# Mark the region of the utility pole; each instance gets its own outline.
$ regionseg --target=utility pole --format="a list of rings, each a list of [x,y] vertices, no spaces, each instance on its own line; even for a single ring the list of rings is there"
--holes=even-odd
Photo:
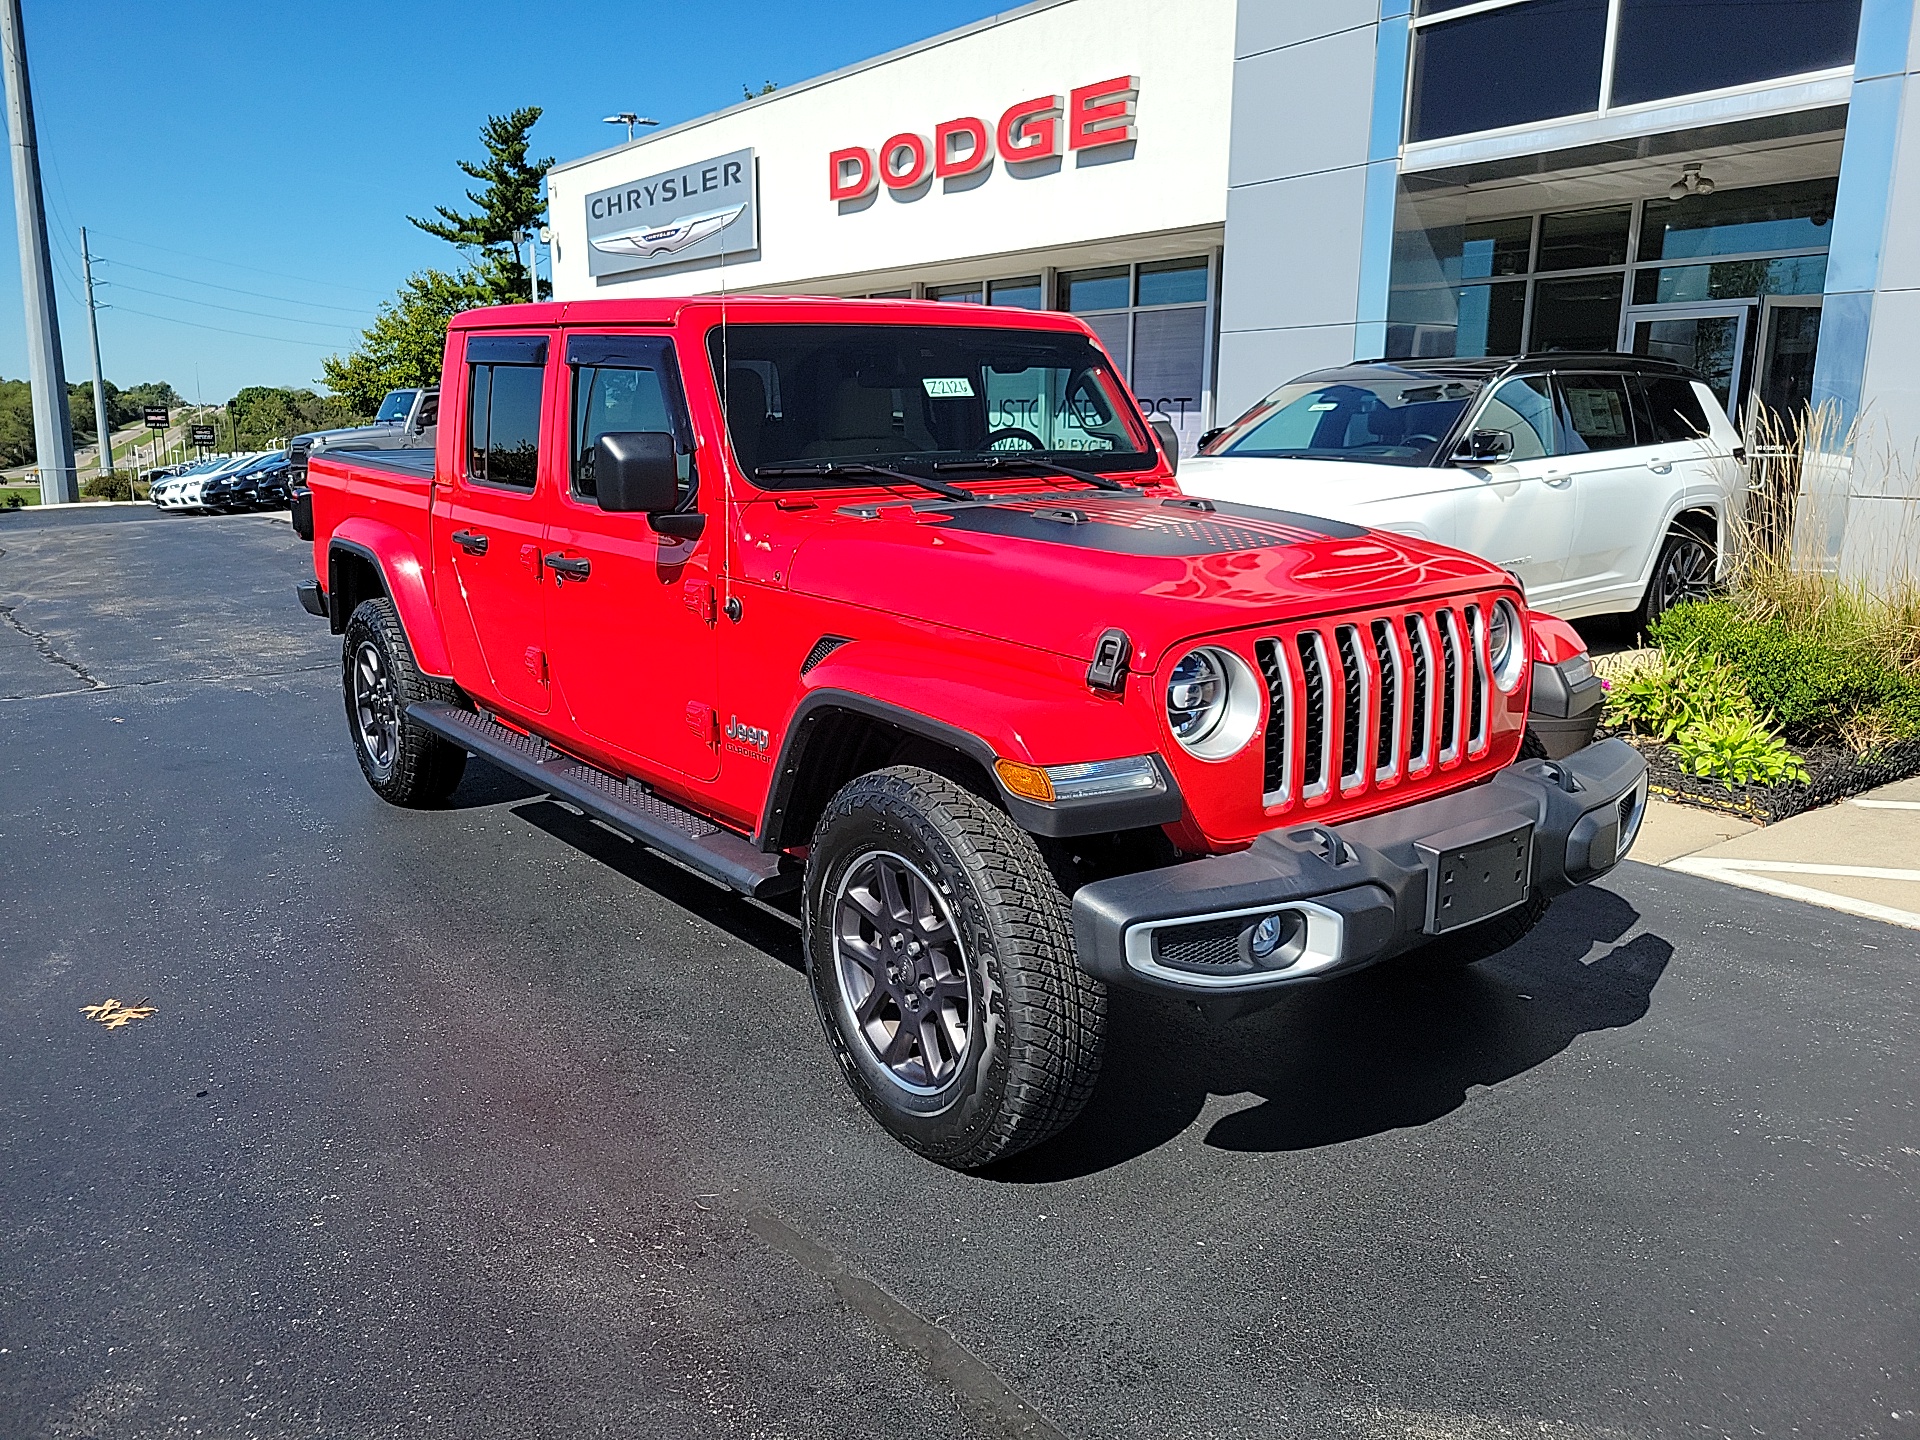
[[[25,312],[37,462],[43,504],[73,503],[78,499],[69,407],[62,359],[39,166],[20,0],[0,0],[0,65],[3,69]]]
[[[111,421],[108,413],[97,325],[97,311],[86,228],[81,226],[80,233],[92,355],[94,404],[98,446],[97,463],[102,478],[115,469],[112,447]]]

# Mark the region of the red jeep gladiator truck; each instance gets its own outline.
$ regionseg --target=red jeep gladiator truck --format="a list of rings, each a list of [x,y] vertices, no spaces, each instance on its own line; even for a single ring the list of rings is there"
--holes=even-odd
[[[1645,806],[1645,764],[1621,741],[1587,744],[1600,686],[1573,631],[1529,610],[1510,575],[1460,552],[1322,519],[1182,496],[1169,437],[1149,425],[1088,329],[1068,316],[910,302],[689,298],[512,306],[463,314],[449,327],[436,451],[315,452],[297,522],[315,563],[300,600],[342,637],[345,711],[358,762],[375,793],[400,806],[444,802],[474,754],[718,883],[757,897],[797,888],[810,985],[830,1046],[859,1098],[896,1137],[940,1163],[973,1169],[1040,1142],[1073,1119],[1098,1075],[1108,985],[1145,987],[1227,1015],[1373,963],[1469,964],[1517,941],[1558,893],[1607,873],[1630,845]]]

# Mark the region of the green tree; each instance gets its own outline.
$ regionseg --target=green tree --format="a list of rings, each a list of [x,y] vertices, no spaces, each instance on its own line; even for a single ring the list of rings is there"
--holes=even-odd
[[[351,411],[370,416],[390,389],[433,384],[439,382],[448,321],[461,310],[490,303],[483,286],[471,275],[428,270],[409,277],[393,299],[383,303],[374,322],[364,331],[360,345],[348,355],[329,357],[322,362],[322,380]]]
[[[435,206],[438,220],[409,217],[412,225],[475,255],[474,277],[490,304],[513,303],[529,297],[529,276],[513,237],[546,222],[546,204],[540,188],[546,171],[554,164],[552,156],[529,161],[529,132],[542,114],[540,107],[524,107],[503,115],[490,116],[479,137],[487,153],[484,162],[458,161],[460,170],[483,185],[465,193],[476,209],[466,214],[446,206]]]
[[[247,387],[238,392],[227,404],[226,411],[235,446],[243,450],[263,449],[303,432],[354,424],[365,417],[339,398],[319,396],[310,390],[279,387]]]

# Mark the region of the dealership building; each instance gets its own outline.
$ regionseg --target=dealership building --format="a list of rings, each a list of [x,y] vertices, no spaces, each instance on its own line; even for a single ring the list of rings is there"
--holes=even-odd
[[[1915,0],[1182,0],[1043,0],[550,171],[551,265],[558,298],[727,292],[899,297],[1071,311],[1095,329],[1145,406],[1177,427],[1186,446],[1298,373],[1357,359],[1616,349],[1677,359],[1697,369],[1740,419],[1822,405],[1835,438],[1805,469],[1803,544],[1852,574],[1911,567],[1920,544],[1920,88]]]

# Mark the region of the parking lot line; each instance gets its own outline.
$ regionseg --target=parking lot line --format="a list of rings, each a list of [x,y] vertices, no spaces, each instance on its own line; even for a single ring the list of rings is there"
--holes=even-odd
[[[1845,877],[1920,882],[1920,871],[1877,867],[1806,864],[1691,856],[1669,861],[1666,868],[1828,908],[1913,929],[1920,929],[1920,913],[1771,877],[1781,874]]]
[[[1870,809],[1905,810],[1920,810],[1920,801],[1892,800],[1885,800],[1861,798],[1851,798],[1848,803],[1859,808]]]

